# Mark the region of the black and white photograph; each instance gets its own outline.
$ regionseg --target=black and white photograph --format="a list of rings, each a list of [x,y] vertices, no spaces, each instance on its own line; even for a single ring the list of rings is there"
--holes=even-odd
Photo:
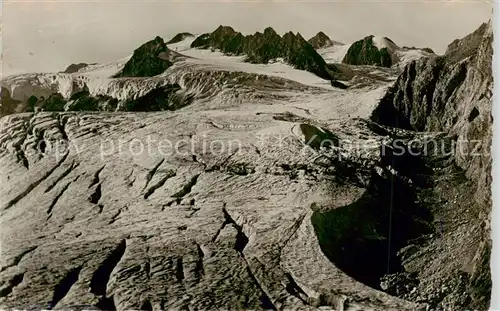
[[[492,217],[496,191],[493,183],[494,67],[495,1],[478,0],[450,0],[256,1],[2,0],[1,6],[0,121],[0,310],[132,310],[157,311],[180,310],[320,310],[324,311],[383,310],[455,311],[500,309],[500,287],[493,281],[494,245],[491,233],[499,224]]]

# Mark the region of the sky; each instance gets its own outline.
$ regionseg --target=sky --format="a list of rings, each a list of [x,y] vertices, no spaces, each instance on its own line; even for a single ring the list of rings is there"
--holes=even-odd
[[[229,0],[212,2],[206,1],[96,0],[3,0],[3,7],[0,11],[3,20],[2,27],[3,76],[27,72],[55,72],[63,70],[71,63],[102,63],[111,62],[132,54],[134,49],[158,35],[168,40],[179,32],[205,33],[213,31],[220,25],[229,25],[245,34],[261,31],[269,25],[282,34],[288,31],[299,32],[307,39],[322,30],[333,40],[350,43],[372,34],[389,37],[401,46],[431,47],[437,54],[442,54],[449,43],[470,33],[492,17],[493,2],[484,0],[408,1],[403,0],[297,1],[241,1]]]

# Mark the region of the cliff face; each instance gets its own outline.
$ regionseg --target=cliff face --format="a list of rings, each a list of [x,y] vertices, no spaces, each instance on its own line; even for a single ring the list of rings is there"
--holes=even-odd
[[[258,32],[252,35],[245,36],[232,28],[227,26],[221,26],[212,33],[201,35],[191,45],[191,47],[205,49],[211,48],[219,50],[226,54],[233,55],[247,55],[246,61],[253,63],[267,63],[272,60],[282,58],[284,61],[298,69],[309,71],[323,78],[328,80],[332,78],[332,74],[329,67],[323,59],[307,41],[299,34],[287,33],[282,37],[269,27],[265,29],[263,33]]]
[[[444,56],[419,59],[409,64],[398,78],[396,83],[390,89],[372,115],[372,119],[382,124],[421,131],[446,131],[462,140],[485,140],[479,152],[485,151],[490,144],[492,118],[491,114],[493,81],[492,68],[492,59],[493,51],[492,47],[493,35],[491,23],[483,25],[471,35],[450,44]],[[467,169],[469,157],[460,156],[456,159]],[[467,147],[467,151],[472,151],[471,147]],[[472,169],[469,174],[475,174]]]
[[[363,39],[356,42],[352,44],[344,58],[342,62],[346,64],[357,65],[373,65],[387,67],[391,67],[392,63],[391,57],[389,52],[387,48],[383,48],[379,49],[374,43],[373,40],[374,36],[368,36]]]
[[[468,289],[474,306],[481,309],[488,308],[489,286],[490,282],[489,261],[491,242],[489,236],[489,218],[491,210],[491,163],[490,150],[492,135],[492,98],[493,78],[492,74],[493,36],[492,23],[482,24],[478,30],[464,38],[451,43],[443,56],[420,59],[408,65],[374,111],[371,118],[381,124],[420,131],[442,131],[454,139],[452,160],[463,172],[466,178],[471,182],[473,201],[470,209],[477,209],[476,218],[467,220],[469,233],[477,229],[480,233],[476,242],[477,248],[475,256],[467,263],[470,268],[468,283]],[[462,261],[469,261],[465,257]]]

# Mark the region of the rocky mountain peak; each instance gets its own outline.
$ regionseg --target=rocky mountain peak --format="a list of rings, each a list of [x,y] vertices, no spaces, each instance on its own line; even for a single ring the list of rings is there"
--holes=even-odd
[[[288,32],[283,35],[283,39],[286,40],[292,41],[293,39],[294,37],[295,39],[295,34],[291,31]]]
[[[371,35],[353,43],[342,61],[343,63],[353,65],[372,65],[386,67],[391,67],[392,63],[391,55],[386,47],[382,48],[377,47],[374,41],[375,36]]]
[[[115,77],[139,77],[154,76],[163,72],[173,64],[165,55],[169,55],[171,52],[162,38],[157,36],[152,40],[147,42],[135,50],[131,58],[120,72],[115,75]]]
[[[308,40],[308,43],[312,45],[315,49],[319,49],[329,47],[333,45],[333,42],[324,32],[320,31],[314,36]]]
[[[300,33],[294,34],[294,33],[290,31],[283,36],[282,40],[285,48],[289,49],[293,47],[299,47],[307,49],[307,48],[312,46],[303,38],[303,37]]]
[[[227,36],[234,35],[236,32],[232,27],[228,26],[220,25],[212,34],[212,35],[217,36]]]
[[[307,42],[302,35],[298,32],[296,36],[297,39],[302,43],[308,44]]]
[[[279,36],[275,30],[271,27],[267,27],[264,31],[264,36],[269,37],[274,37]]]
[[[456,39],[450,44],[448,46],[445,52],[448,61],[458,61],[473,55],[476,51],[487,32],[489,28],[491,32],[491,21],[481,24],[477,30],[470,34],[460,39]]]
[[[323,40],[330,40],[330,39],[323,31],[319,31],[314,38],[317,38]]]

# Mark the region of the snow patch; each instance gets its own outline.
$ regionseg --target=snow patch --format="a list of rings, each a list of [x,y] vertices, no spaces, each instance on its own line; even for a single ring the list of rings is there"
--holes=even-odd
[[[411,50],[399,51],[396,54],[398,61],[399,61],[398,66],[402,68],[404,67],[411,62],[420,58],[425,57],[431,56],[432,54],[428,52],[418,49],[409,49]]]
[[[80,74],[84,74],[89,76],[100,77],[111,77],[121,70],[130,59],[133,56],[131,55],[123,58],[115,62],[104,64],[100,64],[90,65],[84,68],[79,70],[75,75]]]
[[[192,43],[199,35],[193,35],[195,36],[185,38],[185,39],[176,43],[170,44],[167,45],[167,47],[173,51],[178,52],[182,52],[191,49],[191,47],[190,47]]]
[[[400,49],[396,44],[386,37],[376,36],[375,35],[372,39],[374,46],[378,48],[380,50],[384,48],[388,48],[386,49],[390,52],[396,51]]]
[[[352,44],[347,44],[345,45],[336,45],[326,48],[317,50],[318,54],[320,54],[327,63],[341,63],[348,51],[351,45]]]
[[[308,71],[296,69],[279,59],[275,60],[275,62],[267,64],[253,64],[245,62],[245,56],[227,56],[220,52],[194,48],[183,51],[183,54],[190,57],[185,60],[185,63],[190,64],[195,64],[202,67],[217,70],[242,71],[241,72],[261,74],[279,77],[295,81],[305,85],[329,89],[332,89],[330,82],[319,77]]]

